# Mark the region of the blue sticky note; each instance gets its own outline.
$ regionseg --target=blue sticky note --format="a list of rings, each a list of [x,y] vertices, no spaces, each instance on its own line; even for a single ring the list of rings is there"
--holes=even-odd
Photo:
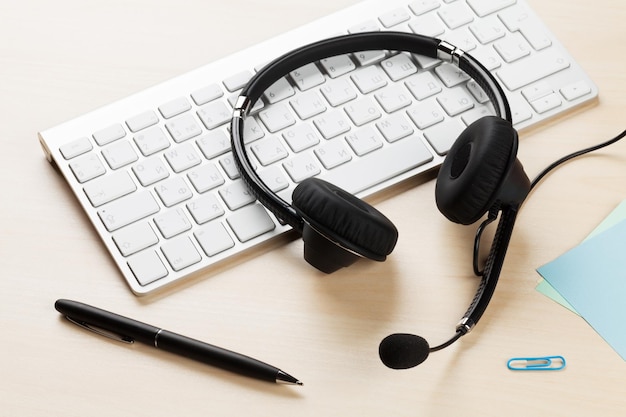
[[[626,219],[626,200],[623,200],[593,231],[588,235],[586,239],[591,238]],[[536,285],[536,290],[541,293],[552,299],[558,303],[569,309],[574,313],[578,314],[572,306],[546,281],[543,279]]]
[[[622,221],[589,239],[537,270],[543,277],[618,353],[626,361],[626,332],[623,327],[626,322],[626,221]]]

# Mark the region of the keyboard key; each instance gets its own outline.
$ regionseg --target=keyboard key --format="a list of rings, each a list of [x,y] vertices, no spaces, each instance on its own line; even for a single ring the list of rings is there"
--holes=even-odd
[[[133,257],[129,259],[127,263],[139,284],[144,286],[149,284],[168,275],[168,271],[156,252],[151,250],[139,253]]]
[[[224,131],[219,130],[217,131],[211,132],[197,139],[196,143],[206,159],[212,159],[225,153],[231,150],[230,140]]]
[[[479,42],[484,45],[492,42],[505,36],[506,30],[500,21],[496,16],[492,16],[473,23],[468,27]]]
[[[198,193],[203,193],[224,184],[225,180],[217,168],[214,163],[207,163],[191,170],[187,174],[188,177],[193,186]]]
[[[541,114],[554,109],[554,108],[559,107],[562,103],[562,101],[558,94],[554,93],[551,93],[539,99],[530,102],[531,105],[536,112]]]
[[[171,118],[187,111],[191,109],[191,106],[188,100],[184,96],[179,98],[171,101],[159,106],[158,110],[165,119]]]
[[[143,160],[133,166],[132,170],[142,186],[146,187],[169,176],[169,172],[160,157],[154,156]]]
[[[571,101],[575,100],[590,93],[591,89],[589,85],[584,81],[576,81],[578,82],[571,83],[566,85],[560,89],[561,94],[565,97],[566,100]]]
[[[350,130],[350,124],[346,117],[339,111],[327,112],[321,116],[314,119],[314,124],[325,139],[331,139]]]
[[[374,94],[376,99],[386,113],[392,113],[402,108],[409,106],[412,102],[410,93],[402,85],[398,84],[383,88],[383,89]]]
[[[109,232],[114,231],[134,222],[144,218],[159,211],[159,207],[149,191],[141,191],[126,196],[116,200],[108,204],[102,209],[98,211],[98,215]]]
[[[174,271],[179,271],[201,261],[201,257],[194,245],[189,237],[184,236],[167,242],[161,248],[163,254]]]
[[[265,134],[259,123],[257,122],[256,118],[249,118],[244,121],[244,128],[243,135],[245,144],[248,144],[261,138],[265,136]]]
[[[231,152],[219,159],[220,165],[228,177],[233,180],[239,178],[240,174],[238,168]]]
[[[455,87],[437,96],[437,100],[439,103],[449,116],[455,116],[474,107],[474,102],[466,90],[461,87]]]
[[[489,98],[482,88],[473,80],[470,80],[466,85],[467,88],[478,103],[483,104],[487,103],[489,100]]]
[[[295,94],[295,90],[293,88],[289,83],[286,78],[283,77],[277,81],[266,90],[263,94],[268,103],[273,104],[292,96]]]
[[[509,90],[513,91],[525,86],[533,82],[568,68],[570,65],[569,61],[559,53],[548,50],[543,52],[539,52],[521,61],[515,65],[509,66],[496,72],[497,75]]]
[[[384,74],[380,68],[376,66],[370,66],[368,67],[363,67],[353,74],[352,73],[351,78],[359,90],[364,94],[374,91],[387,85],[387,81]]]
[[[408,11],[404,8],[398,8],[383,15],[379,17],[380,22],[386,27],[384,28],[390,28],[404,22],[408,21],[410,18]]]
[[[320,90],[331,106],[336,107],[356,98],[357,94],[353,86],[345,79],[338,79],[327,82]]]
[[[439,155],[445,155],[461,133],[464,130],[465,126],[456,120],[452,119],[449,119],[424,131],[424,136]]]
[[[548,47],[552,45],[552,41],[551,40],[543,29],[539,28],[539,24],[530,23],[523,25],[520,29],[520,31],[524,37],[532,47],[536,50],[541,50]],[[531,24],[537,27],[530,27]]]
[[[543,97],[553,92],[553,90],[549,83],[545,81],[540,81],[530,86],[522,89],[522,94],[526,99],[527,101],[531,102],[538,99]]]
[[[134,133],[156,124],[159,122],[158,118],[156,114],[152,111],[147,111],[131,118],[126,120],[126,123],[130,131]]]
[[[135,184],[127,172],[123,171],[119,171],[107,176],[101,177],[87,183],[84,188],[84,191],[91,203],[93,207],[98,207],[111,201],[133,192],[137,189]]]
[[[503,9],[516,3],[516,0],[468,0],[467,2],[477,15],[481,17],[485,16]]]
[[[331,169],[342,164],[350,161],[352,157],[343,140],[338,138],[324,144],[315,150],[315,154],[326,169]]]
[[[191,198],[192,192],[183,177],[172,177],[157,184],[154,189],[164,205],[170,207],[176,204]]]
[[[360,66],[367,66],[375,63],[381,61],[386,58],[387,54],[385,51],[360,51],[352,55],[357,61]]]
[[[435,69],[435,72],[440,79],[446,87],[454,87],[467,81],[472,78],[456,66],[448,63],[444,63]]]
[[[377,127],[384,137],[389,142],[394,142],[413,134],[414,131],[410,122],[402,113],[397,113],[382,121],[376,123]]]
[[[278,192],[288,188],[289,182],[281,169],[277,165],[273,165],[268,168],[263,170],[258,173],[260,177],[264,184],[268,186],[273,192]]]
[[[309,123],[304,124],[300,124],[288,129],[282,133],[282,136],[285,140],[292,151],[297,152],[307,149],[318,144],[320,140],[318,135]]]
[[[285,158],[288,156],[288,153],[278,137],[273,136],[266,139],[260,140],[254,143],[251,147],[252,151],[262,165],[265,166]]]
[[[90,140],[86,137],[82,137],[66,144],[60,147],[60,151],[64,158],[68,160],[83,154],[92,150],[93,146]]]
[[[533,115],[532,111],[528,103],[522,97],[514,96],[509,99],[509,102],[511,107],[513,124],[515,125],[524,121],[531,119]]]
[[[160,127],[157,126],[146,130],[134,136],[134,141],[144,156],[149,156],[170,146],[170,142]]]
[[[104,158],[110,167],[110,168],[115,170],[134,162],[139,158],[129,142],[125,141],[120,141],[107,146],[102,152]]]
[[[511,63],[530,54],[530,47],[525,39],[519,34],[515,34],[495,43],[494,47],[499,54],[506,62]]]
[[[128,256],[154,245],[158,243],[158,238],[149,223],[144,221],[130,225],[113,234],[112,238],[123,256]]]
[[[214,100],[223,96],[223,92],[221,88],[217,84],[213,84],[197,90],[191,93],[191,97],[197,105],[202,105]]]
[[[95,153],[89,153],[72,160],[69,165],[71,170],[79,183],[83,183],[97,177],[105,174],[106,170],[98,157]]]
[[[186,114],[184,115],[172,120],[165,124],[167,130],[170,134],[172,138],[177,144],[202,134],[202,130],[201,128],[192,114]]]
[[[353,71],[356,67],[348,55],[341,55],[323,59],[319,62],[331,78],[335,78]]]
[[[380,134],[370,125],[369,125],[352,132],[346,136],[346,140],[352,149],[358,156],[362,156],[377,149],[381,148],[383,144],[380,138]]]
[[[102,146],[122,138],[126,136],[126,132],[121,124],[114,124],[106,128],[98,131],[93,134],[94,139],[98,145]]]
[[[298,183],[306,179],[319,174],[321,171],[318,164],[309,153],[303,153],[287,161],[282,164],[293,182]]]
[[[436,102],[430,101],[426,101],[410,108],[407,112],[411,119],[419,129],[425,129],[444,120],[444,113],[441,108]]]
[[[218,192],[230,210],[236,210],[255,201],[255,197],[246,186],[242,180],[238,180],[229,185],[222,187]]]
[[[163,154],[167,162],[174,172],[179,173],[195,166],[199,165],[202,161],[200,156],[191,143],[185,143],[170,150],[165,151]]]
[[[176,209],[161,213],[154,217],[154,222],[164,238],[168,239],[192,228],[191,225],[183,209],[178,208]]]
[[[240,242],[246,242],[256,237],[275,229],[275,224],[269,216],[264,208],[259,204],[254,204],[240,210],[227,218],[227,222]]]
[[[197,112],[198,116],[207,129],[213,129],[226,123],[231,120],[231,112],[222,101],[214,101],[202,106]]]
[[[197,230],[194,234],[195,237],[198,241],[202,249],[207,256],[214,256],[234,246],[234,242],[224,226],[218,222],[213,222]]]
[[[198,224],[202,224],[221,216],[225,213],[224,209],[214,193],[209,193],[191,201],[186,205],[194,220]]]
[[[473,52],[472,55],[480,62],[489,70],[492,71],[502,66],[502,60],[497,52],[492,48],[484,48]]]
[[[296,70],[290,72],[290,76],[301,91],[305,91],[324,83],[326,79],[314,63],[310,63]]]
[[[464,4],[460,3],[455,3],[445,8],[439,10],[436,12],[449,29],[456,29],[473,21],[474,18],[471,11]]]
[[[384,70],[391,80],[396,81],[400,80],[409,76],[417,72],[417,68],[408,55],[404,53],[401,53],[383,61],[382,61],[381,65]]]
[[[418,166],[431,161],[433,157],[422,141],[417,135],[413,135],[377,150],[353,161],[326,172],[319,177],[339,186],[350,193],[356,194]]]
[[[432,37],[437,37],[441,35],[445,32],[445,28],[440,19],[433,15],[427,14],[418,17],[410,21],[409,27],[414,33]]]
[[[371,96],[367,96],[348,104],[344,109],[347,114],[356,126],[360,126],[377,119],[381,117],[381,113],[376,104],[375,100]]]
[[[379,31],[380,27],[377,20],[371,19],[356,25],[354,25],[349,28],[348,29],[348,33],[359,33],[373,31]]]
[[[452,44],[461,49],[467,52],[473,51],[477,46],[475,38],[467,27],[463,27],[445,35],[445,39]]]
[[[421,72],[423,73],[416,74],[405,80],[405,84],[416,99],[421,101],[442,91],[442,88],[440,84],[430,72]]]
[[[327,108],[321,96],[315,91],[308,91],[288,101],[300,119],[305,120],[324,112]]]
[[[296,121],[286,104],[280,103],[260,112],[259,116],[264,125],[270,132],[274,133],[287,127],[293,125]]]
[[[229,92],[233,92],[238,90],[244,87],[248,82],[252,76],[252,73],[247,70],[235,74],[229,78],[225,79],[223,83]]]
[[[440,7],[440,3],[439,0],[418,0],[410,3],[409,6],[412,12],[416,15],[420,15],[432,10],[434,10]]]

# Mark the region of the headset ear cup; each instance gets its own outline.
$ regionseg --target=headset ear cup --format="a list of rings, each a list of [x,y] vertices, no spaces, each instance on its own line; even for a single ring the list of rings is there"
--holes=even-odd
[[[398,236],[398,231],[391,221],[375,208],[340,188],[323,180],[315,178],[310,178],[299,184],[294,191],[292,197],[292,205],[298,214],[302,216],[309,225],[328,240],[352,252],[374,260],[382,261],[394,249]]]
[[[493,116],[486,116],[474,122],[463,131],[451,148],[440,169],[437,179],[435,194],[437,205],[441,213],[451,221],[467,225],[475,222],[483,216],[493,205],[497,199],[500,190],[516,160],[518,137],[517,133],[509,121]]]

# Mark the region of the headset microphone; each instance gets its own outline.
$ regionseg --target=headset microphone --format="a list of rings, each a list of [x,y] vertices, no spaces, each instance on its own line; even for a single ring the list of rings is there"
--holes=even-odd
[[[423,337],[411,334],[403,333],[397,333],[389,335],[382,340],[379,347],[379,355],[382,362],[388,367],[394,369],[406,369],[414,367],[420,364],[426,360],[431,352],[440,350],[450,345],[460,338],[464,334],[459,331],[449,340],[441,345],[431,348],[428,343]]]
[[[431,348],[428,343],[423,337],[406,333],[395,333],[384,338],[379,345],[379,357],[386,366],[393,369],[406,369],[414,367],[425,361],[431,352],[439,351],[451,345],[463,336],[471,331],[478,322],[485,310],[495,290],[512,232],[519,205],[503,209],[501,217],[482,275],[480,284],[470,306],[457,325],[455,335],[444,343]],[[484,225],[494,220],[495,213],[491,212],[489,217],[478,230],[476,244],[479,244],[480,238]],[[473,256],[477,256],[478,251],[476,247]]]

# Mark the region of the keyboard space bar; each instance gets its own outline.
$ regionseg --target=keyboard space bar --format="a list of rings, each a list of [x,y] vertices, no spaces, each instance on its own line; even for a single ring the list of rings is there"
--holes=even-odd
[[[351,193],[356,194],[375,186],[387,180],[410,170],[431,161],[433,157],[417,134],[406,138],[363,156],[358,159],[337,167],[324,173],[321,178],[338,186]]]

